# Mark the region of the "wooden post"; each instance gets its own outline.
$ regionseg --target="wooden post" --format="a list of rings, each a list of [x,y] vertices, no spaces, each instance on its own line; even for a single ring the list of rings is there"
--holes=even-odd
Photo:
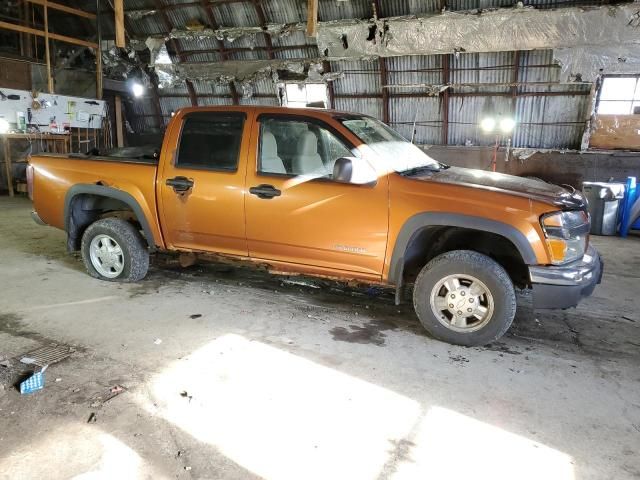
[[[318,0],[308,0],[307,31],[307,37],[316,37],[317,35],[318,6]]]
[[[115,111],[116,133],[116,147],[123,147],[124,145],[123,123],[122,110],[122,106],[121,97],[117,94],[114,99],[115,101]]]
[[[125,48],[125,43],[124,10],[123,0],[114,0],[115,26],[115,35],[116,47],[121,48]],[[115,111],[116,133],[116,143],[117,147],[124,147],[123,117],[122,116],[122,103],[120,95],[115,95]]]
[[[50,53],[49,37],[48,20],[48,9],[47,0],[44,0],[43,7],[44,5],[44,23],[45,45],[45,52],[47,72],[48,90],[49,93],[54,93],[54,85],[52,71]]]
[[[102,37],[101,24],[100,5],[100,1],[96,0],[96,22],[97,40],[98,46],[96,50],[96,95],[97,99],[103,99],[103,73],[102,69],[101,46]]]
[[[11,156],[10,139],[5,137],[4,139],[4,151],[5,171],[7,179],[7,184],[8,190],[10,197],[14,197],[13,182],[12,177]]]

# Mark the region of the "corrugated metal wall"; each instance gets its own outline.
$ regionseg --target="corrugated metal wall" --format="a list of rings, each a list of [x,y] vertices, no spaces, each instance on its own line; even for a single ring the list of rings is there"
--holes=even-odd
[[[379,59],[330,62],[331,71],[344,73],[333,85],[334,108],[363,113],[385,120],[401,134],[422,144],[489,145],[496,137],[482,133],[478,126],[481,118],[491,112],[515,117],[517,125],[511,137],[515,147],[577,148],[582,136],[590,86],[585,84],[559,84],[559,67],[553,64],[552,51],[476,53],[453,55],[406,56],[385,59],[387,85],[383,85]],[[294,32],[287,36],[271,38],[271,51],[266,35],[258,34],[255,39],[241,38],[231,41],[219,42],[215,39],[181,40],[177,42],[189,62],[212,62],[230,60],[316,58],[319,54],[314,40],[306,38],[303,32]],[[306,20],[306,2],[299,0],[263,0],[259,5],[249,0],[211,5],[211,13],[219,26],[227,27],[260,25],[260,7],[266,23],[294,23]],[[370,18],[373,13],[371,0],[351,0],[347,2],[319,0],[319,20],[326,21],[350,18]],[[382,0],[380,16],[395,16],[439,12],[445,4],[440,0]],[[240,83],[235,84],[240,104],[261,105],[278,105],[276,86],[269,79],[260,81],[251,88],[253,96],[248,98]],[[193,85],[199,105],[230,105],[234,100],[229,86],[219,86],[194,80]],[[186,0],[172,0],[170,4],[187,3],[184,7],[166,9],[171,25],[182,28],[193,19],[208,25],[204,9]],[[159,91],[162,114],[167,117],[178,108],[191,105],[188,90],[186,85]],[[446,7],[450,10],[463,10],[513,5],[513,0],[447,0]],[[149,15],[132,23],[136,36],[161,33],[165,30],[159,15]],[[146,107],[136,107],[134,114],[142,115],[135,128],[153,130],[158,124],[148,101]],[[428,85],[452,84],[448,92],[434,95]],[[143,8],[147,0],[126,0],[127,9]],[[550,6],[552,0],[531,0],[528,5]],[[514,80],[525,85],[513,86]]]

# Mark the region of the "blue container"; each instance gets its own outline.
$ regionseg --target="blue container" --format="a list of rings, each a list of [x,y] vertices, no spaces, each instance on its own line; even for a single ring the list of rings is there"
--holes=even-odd
[[[20,394],[29,394],[35,392],[44,388],[45,379],[44,370],[35,373],[30,377],[20,383]]]

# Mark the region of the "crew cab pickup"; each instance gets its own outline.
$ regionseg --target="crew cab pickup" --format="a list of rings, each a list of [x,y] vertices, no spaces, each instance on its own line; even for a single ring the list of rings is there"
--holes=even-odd
[[[598,253],[589,243],[589,218],[582,194],[540,181],[484,171],[451,167],[438,162],[375,118],[332,110],[242,106],[186,108],[177,112],[168,125],[159,154],[127,158],[95,155],[34,155],[26,173],[36,221],[66,230],[68,250],[79,250],[90,276],[109,281],[134,282],[146,276],[150,254],[160,250],[244,261],[279,273],[302,274],[393,286],[399,303],[404,287],[413,285],[413,303],[419,320],[433,337],[458,345],[482,345],[495,341],[509,329],[516,311],[516,288],[532,288],[535,308],[566,308],[576,306],[582,296],[590,295],[601,278],[602,266]]]

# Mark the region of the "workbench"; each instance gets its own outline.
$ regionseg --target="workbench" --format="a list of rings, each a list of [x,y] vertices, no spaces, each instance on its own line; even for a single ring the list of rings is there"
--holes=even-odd
[[[4,151],[5,175],[6,173],[8,191],[10,196],[14,196],[12,169],[12,153],[11,144],[15,141],[26,141],[30,142],[33,148],[34,144],[37,146],[36,151],[42,151],[50,153],[68,153],[70,150],[70,135],[66,134],[39,134],[8,133],[6,134],[0,134],[0,139],[3,143]]]

